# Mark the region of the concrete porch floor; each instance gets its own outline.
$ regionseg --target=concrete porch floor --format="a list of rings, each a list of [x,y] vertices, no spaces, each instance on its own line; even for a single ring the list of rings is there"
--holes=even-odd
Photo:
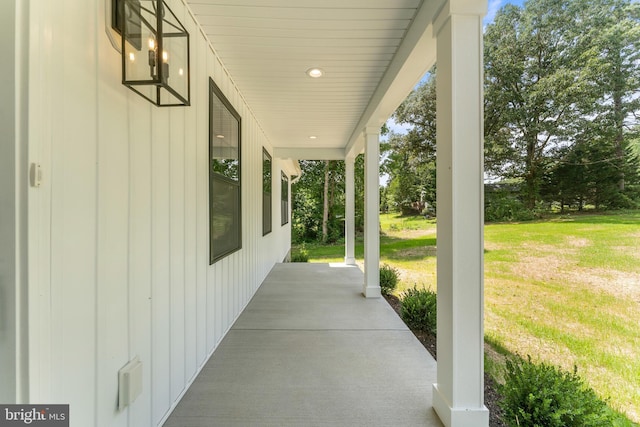
[[[290,263],[276,265],[166,422],[163,427],[242,426],[443,426],[431,407],[432,385],[436,380],[436,362],[407,328],[384,299],[365,299],[362,295],[363,274],[358,268],[339,264]]]

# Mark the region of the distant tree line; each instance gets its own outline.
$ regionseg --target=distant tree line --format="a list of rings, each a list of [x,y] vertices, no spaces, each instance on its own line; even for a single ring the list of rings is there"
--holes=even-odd
[[[593,207],[600,209],[632,207],[637,205],[639,188],[638,115],[640,108],[640,4],[627,0],[529,0],[523,6],[507,5],[498,12],[493,23],[486,27],[484,36],[485,88],[485,170],[493,185],[486,190],[487,219],[525,219],[538,210]],[[414,211],[425,203],[435,206],[435,104],[436,100],[435,83],[437,71],[434,67],[425,80],[394,113],[393,120],[410,128],[406,134],[390,133],[384,151],[383,171],[389,175],[389,182],[383,193],[386,206],[399,211]]]

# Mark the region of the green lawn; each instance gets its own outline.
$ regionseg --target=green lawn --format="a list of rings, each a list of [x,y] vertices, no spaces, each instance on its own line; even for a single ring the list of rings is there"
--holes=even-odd
[[[579,373],[612,407],[626,413],[633,421],[640,422],[640,212],[635,211],[608,215],[564,215],[542,221],[504,224],[488,224],[485,228],[485,332],[487,341],[503,351],[532,356],[534,360],[546,361],[571,371],[576,364]],[[436,288],[436,226],[434,221],[421,218],[402,218],[392,215],[381,215],[381,261],[401,270],[401,283],[397,293],[413,285]],[[306,245],[312,262],[334,262],[343,260],[344,248],[342,244],[333,246]],[[356,256],[360,261],[363,256],[362,242],[357,242]],[[500,365],[491,362],[487,365],[494,369]]]

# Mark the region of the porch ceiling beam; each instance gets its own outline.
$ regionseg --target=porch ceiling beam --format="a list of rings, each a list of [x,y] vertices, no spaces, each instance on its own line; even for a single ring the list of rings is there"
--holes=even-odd
[[[279,158],[286,158],[296,160],[345,160],[345,150],[341,148],[294,148],[274,147],[274,157]]]
[[[367,107],[353,131],[345,149],[347,155],[358,155],[364,148],[364,140],[361,132],[368,126],[379,127],[386,121],[434,63],[436,58],[436,41],[432,30],[434,18],[445,2],[440,0],[423,2],[399,48],[374,93]]]

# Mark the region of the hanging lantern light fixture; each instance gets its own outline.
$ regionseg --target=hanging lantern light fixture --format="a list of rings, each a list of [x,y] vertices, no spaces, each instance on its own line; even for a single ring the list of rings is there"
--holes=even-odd
[[[122,35],[122,83],[146,99],[158,106],[190,106],[189,34],[183,25],[163,0],[114,0],[114,28]]]

